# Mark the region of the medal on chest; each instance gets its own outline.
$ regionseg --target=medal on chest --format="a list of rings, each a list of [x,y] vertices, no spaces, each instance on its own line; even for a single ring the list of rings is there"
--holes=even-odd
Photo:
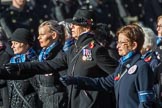
[[[85,61],[91,61],[92,59],[92,53],[91,49],[83,49],[83,53],[82,60]]]

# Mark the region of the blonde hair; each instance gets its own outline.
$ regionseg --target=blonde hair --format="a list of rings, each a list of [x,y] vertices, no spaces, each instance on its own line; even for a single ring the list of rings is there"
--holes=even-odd
[[[40,24],[38,29],[40,29],[42,27],[47,25],[49,27],[50,31],[51,32],[55,31],[57,34],[62,35],[64,34],[63,26],[58,24],[59,23],[55,20],[50,20],[48,21],[44,21],[44,22]]]

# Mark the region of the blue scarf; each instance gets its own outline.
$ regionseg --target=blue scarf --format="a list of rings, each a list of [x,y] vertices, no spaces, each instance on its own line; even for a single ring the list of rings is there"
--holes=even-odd
[[[119,64],[124,64],[128,59],[132,57],[135,53],[136,52],[132,51],[130,52],[126,55],[120,58],[119,62],[121,63]]]
[[[162,44],[162,37],[160,36],[159,35],[156,39],[156,45],[159,46]]]
[[[69,49],[75,42],[76,41],[72,38],[70,38],[66,40],[63,47],[63,51],[66,53]]]
[[[150,51],[147,51],[143,56],[142,54],[141,59],[145,59],[146,57],[152,53],[153,53],[151,49]]]
[[[30,61],[35,60],[37,59],[37,55],[35,51],[34,52],[33,48],[30,48],[25,54],[18,54],[13,57],[10,59],[10,63],[18,63]]]
[[[48,47],[47,48],[43,48],[40,53],[39,56],[39,61],[41,62],[45,60],[46,60],[49,55],[49,54],[53,48],[59,44],[59,41],[55,42]]]

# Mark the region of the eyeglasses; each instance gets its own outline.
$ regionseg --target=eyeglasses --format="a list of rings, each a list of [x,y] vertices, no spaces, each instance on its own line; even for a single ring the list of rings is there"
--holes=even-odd
[[[160,27],[158,28],[162,27],[162,25],[158,25],[156,26],[157,28]]]
[[[120,41],[115,42],[118,44],[116,45],[128,45],[129,41],[126,42],[122,41],[124,42]]]

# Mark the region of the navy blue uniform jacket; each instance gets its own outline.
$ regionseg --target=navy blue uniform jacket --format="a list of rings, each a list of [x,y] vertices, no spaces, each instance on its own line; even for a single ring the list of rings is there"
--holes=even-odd
[[[116,103],[116,107],[119,108],[152,108],[150,103],[149,104],[142,102],[144,103],[140,103],[139,101],[138,92],[141,91],[151,90],[152,89],[154,80],[153,79],[153,73],[151,69],[147,63],[140,59],[140,54],[136,54],[132,59],[128,60],[125,64],[121,65],[119,65],[114,73],[106,77],[98,78],[94,78],[76,77],[77,79],[78,85],[76,85],[76,88],[80,89],[91,90],[103,90],[108,91],[112,89],[113,88],[115,89]],[[119,79],[118,74],[120,74],[120,78]],[[122,73],[126,73],[122,75]]]

